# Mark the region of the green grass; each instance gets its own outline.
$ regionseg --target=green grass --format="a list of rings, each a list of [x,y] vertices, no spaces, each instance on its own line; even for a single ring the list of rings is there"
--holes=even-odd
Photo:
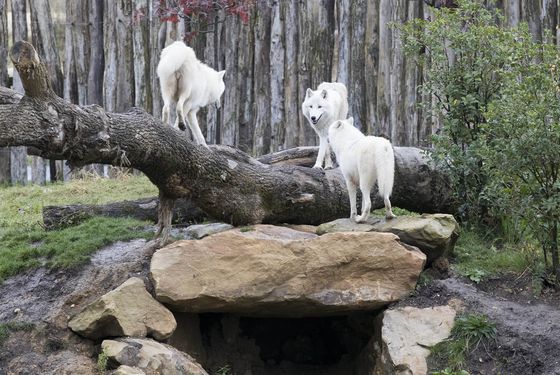
[[[150,238],[154,235],[145,229],[147,223],[132,219],[95,217],[77,226],[55,231],[44,231],[42,223],[42,208],[46,205],[89,204],[101,204],[116,201],[137,199],[143,197],[157,195],[157,189],[146,177],[125,175],[117,179],[91,178],[41,186],[0,187],[0,282],[7,277],[15,275],[25,270],[39,266],[58,267],[70,267],[85,263],[89,260],[90,255],[100,248],[116,241],[137,238]]]
[[[431,359],[446,369],[435,373],[440,375],[460,373],[461,369],[465,364],[465,358],[468,353],[472,352],[481,344],[485,345],[489,341],[494,339],[497,333],[496,327],[494,323],[489,321],[486,316],[479,314],[466,314],[456,318],[450,337],[431,348]]]
[[[9,337],[12,332],[19,331],[30,331],[34,328],[34,324],[25,322],[9,322],[5,323],[0,323],[0,348]]]
[[[402,216],[420,216],[420,214],[397,207],[392,207],[393,212],[397,217]],[[385,215],[385,209],[383,208],[379,208],[381,209],[372,210],[371,215],[384,217]]]
[[[103,351],[98,355],[97,364],[97,369],[102,375],[107,370],[108,362],[108,358],[109,360],[107,353],[104,351]]]
[[[140,198],[153,196],[158,194],[157,188],[144,176],[123,175],[119,178],[113,179],[94,177],[62,183],[51,184],[44,186],[35,185],[7,187],[0,187],[0,228],[4,229],[15,228],[39,229],[42,225],[42,207],[48,205],[91,204],[101,204],[126,200],[132,200]]]
[[[531,267],[535,259],[539,257],[538,250],[527,246],[507,244],[499,248],[493,245],[481,235],[472,230],[463,230],[460,235],[453,251],[454,262],[453,268],[460,274],[471,279],[473,281],[478,282],[487,277],[505,273],[522,273],[527,267]]]

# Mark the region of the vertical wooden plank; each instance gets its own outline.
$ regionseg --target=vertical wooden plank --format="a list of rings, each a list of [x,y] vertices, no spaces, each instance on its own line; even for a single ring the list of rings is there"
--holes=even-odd
[[[354,126],[366,133],[367,129],[366,114],[367,101],[369,101],[365,90],[366,86],[365,81],[370,78],[365,76],[365,49],[359,46],[363,46],[365,41],[367,2],[366,0],[353,0],[351,7],[351,33],[352,47],[350,53],[350,60],[351,74],[348,86],[349,106],[349,114],[354,117]]]
[[[149,1],[148,5],[149,9],[148,16],[149,14],[150,40],[150,51],[149,76],[151,80],[151,90],[152,104],[151,113],[156,117],[161,118],[162,102],[160,84],[156,72],[157,65],[159,61],[161,51],[164,47],[165,40],[164,37],[166,33],[166,24],[159,21],[155,14],[155,5],[153,1]]]
[[[106,110],[112,112],[116,111],[117,105],[117,87],[118,83],[117,72],[117,67],[118,61],[117,56],[118,52],[117,47],[116,29],[115,24],[117,16],[117,1],[111,0],[105,0],[103,8],[104,10],[103,16],[104,32],[104,53],[105,61],[103,87],[104,106]]]
[[[240,149],[248,153],[252,154],[253,138],[253,103],[254,99],[253,84],[254,80],[253,73],[254,49],[254,35],[253,30],[254,22],[254,13],[251,18],[253,21],[246,25],[241,26],[239,42],[237,80],[239,88],[240,102],[239,108],[240,112],[239,125],[238,129],[237,144]]]
[[[392,133],[391,122],[391,74],[392,52],[392,35],[390,23],[391,21],[391,9],[394,5],[394,0],[380,0],[379,11],[379,56],[377,90],[377,114],[378,124],[376,134],[390,138]]]
[[[6,0],[0,0],[0,86],[8,87],[8,74],[7,70],[8,54],[8,40],[9,36],[8,32],[7,11],[7,5]],[[2,147],[0,150],[0,184],[11,183],[10,163],[11,165],[10,151],[10,147]]]
[[[220,69],[219,61],[220,59],[220,47],[222,44],[222,34],[221,36],[222,29],[221,24],[216,24],[215,22],[214,30],[206,35],[206,47],[204,55],[204,60],[216,68]],[[214,106],[208,106],[206,109],[206,136],[205,136],[207,143],[212,143],[217,144],[221,143],[221,118],[219,110]],[[218,20],[219,15],[215,15],[215,20]]]
[[[532,35],[534,40],[538,42],[542,41],[542,35],[543,37],[542,29],[543,27],[541,17],[541,2],[537,0],[522,0],[521,16],[524,21],[528,23],[529,29]]]
[[[87,96],[89,104],[103,104],[103,75],[105,63],[103,46],[104,42],[103,27],[103,0],[89,0],[89,24],[90,56],[88,74],[88,89]]]
[[[335,52],[338,54],[337,75],[337,82],[340,82],[346,85],[350,94],[351,88],[350,76],[351,72],[351,40],[353,36],[351,33],[351,26],[356,21],[352,17],[351,13],[357,2],[364,2],[359,0],[357,1],[348,1],[338,2],[338,10],[337,39],[338,37],[337,46],[338,50]],[[349,115],[353,114],[352,106],[349,106]],[[354,48],[357,50],[360,48]]]
[[[404,99],[403,105],[404,113],[402,127],[403,125],[403,146],[412,146],[418,144],[418,137],[419,123],[417,107],[418,105],[418,91],[419,71],[414,61],[405,57],[404,60]],[[420,17],[420,4],[417,2],[409,2],[406,20],[408,21]]]
[[[142,108],[150,112],[152,105],[151,100],[151,81],[147,79],[150,73],[149,65],[150,61],[149,50],[149,23],[150,19],[147,18],[148,10],[148,0],[136,0],[134,12],[135,14],[132,24],[133,34],[133,57],[135,93],[134,106]]]
[[[257,15],[255,27],[255,41],[254,70],[255,114],[254,120],[255,126],[253,144],[253,153],[258,156],[269,152],[271,131],[270,124],[270,78],[269,74],[270,58],[270,27],[271,13],[270,0],[257,2]]]
[[[280,1],[274,0],[272,3],[270,53],[270,81],[271,103],[270,125],[271,127],[271,151],[278,151],[284,143],[284,125],[285,121],[284,114],[284,72],[285,58],[284,35],[284,26],[282,20],[282,14]]]
[[[224,33],[224,48],[223,48],[225,68],[226,72],[224,78],[225,86],[225,90],[221,100],[222,104],[221,108],[222,118],[221,144],[236,145],[238,140],[239,108],[238,67],[239,36],[240,30],[239,20],[233,17],[227,17],[225,23],[224,29],[228,31]],[[218,65],[214,63],[213,67],[219,71]]]
[[[118,0],[117,10],[115,22],[116,28],[116,35],[111,36],[117,38],[117,87],[116,112],[124,112],[128,110],[133,106],[135,93],[134,90],[134,66],[133,59],[132,22],[132,0]]]
[[[284,134],[283,138],[284,142],[283,148],[288,149],[299,145],[300,107],[298,88],[298,52],[297,43],[299,36],[297,8],[298,0],[281,1],[281,6],[284,17],[284,32],[285,48],[284,71],[284,107],[285,111],[284,122]]]
[[[29,41],[26,17],[26,0],[12,0],[11,4],[12,6],[12,29],[13,41],[14,43],[22,40]],[[23,146],[19,147],[10,147],[11,157],[11,179],[13,184],[23,184],[27,183],[27,154],[26,147]],[[14,68],[13,81],[13,89],[21,93],[24,93],[22,82],[16,70]]]
[[[308,59],[308,53],[310,46],[310,35],[313,31],[311,28],[311,22],[308,17],[307,6],[308,1],[317,1],[315,0],[305,0],[297,2],[298,31],[297,58],[298,70],[298,111],[299,133],[297,137],[298,141],[298,146],[307,145],[318,145],[318,139],[305,119],[301,110],[301,103],[304,101],[307,88],[315,88],[311,87],[310,66]]]
[[[89,24],[89,6],[88,1],[72,1],[68,10],[68,16],[71,17],[70,21],[72,25],[72,47],[74,51],[74,56],[78,93],[78,105],[84,105],[89,104],[88,95],[88,90],[90,58],[90,43]]]
[[[519,24],[521,16],[521,0],[508,0],[504,2],[504,12],[506,24],[511,27],[515,27]]]
[[[394,145],[400,146],[406,144],[406,129],[404,123],[404,88],[405,84],[404,79],[404,55],[400,33],[397,28],[391,28],[391,58],[390,81],[390,106],[391,134],[390,138]],[[393,3],[391,21],[399,24],[406,21],[407,7],[407,0],[398,0]]]
[[[366,121],[364,129],[368,134],[375,134],[377,121],[377,115],[376,111],[377,105],[377,90],[379,55],[379,3],[375,1],[374,2],[368,1],[366,13],[366,25],[364,42],[365,58],[364,70],[365,78],[365,94],[367,99],[365,104],[366,108]]]

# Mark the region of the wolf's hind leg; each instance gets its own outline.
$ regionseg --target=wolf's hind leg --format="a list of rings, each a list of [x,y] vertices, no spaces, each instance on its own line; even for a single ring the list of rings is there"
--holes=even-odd
[[[396,215],[393,214],[391,204],[388,196],[385,196],[384,198],[384,202],[386,213],[385,217],[387,218],[385,219],[391,219],[396,218]]]
[[[332,169],[333,167],[333,162],[331,156],[331,148],[329,142],[328,144],[328,140],[325,139],[326,147],[325,155],[324,159],[325,163],[324,162],[325,168],[326,169]]]
[[[352,219],[357,216],[356,199],[357,191],[357,187],[351,180],[351,179],[344,176],[345,178],[347,188],[349,196],[350,206],[351,206],[350,219]]]
[[[355,218],[358,223],[367,221],[371,210],[371,198],[370,196],[372,187],[370,183],[364,178],[361,176],[360,184],[360,188],[362,195],[362,200],[361,215]]]
[[[175,125],[181,130],[185,131],[186,129],[185,122],[186,124],[185,109],[185,102],[187,101],[188,97],[187,93],[182,93],[177,103],[176,112],[176,118]]]

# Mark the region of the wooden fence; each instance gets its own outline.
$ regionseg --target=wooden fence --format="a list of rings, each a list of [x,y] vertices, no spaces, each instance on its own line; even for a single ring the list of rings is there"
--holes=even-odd
[[[350,114],[364,132],[389,137],[395,145],[428,145],[430,136],[437,126],[423,116],[418,107],[420,97],[417,88],[422,83],[423,73],[404,56],[398,33],[391,25],[419,17],[430,17],[431,8],[421,0],[258,0],[247,25],[231,16],[208,32],[200,33],[189,42],[201,60],[218,70],[226,69],[226,87],[221,111],[211,107],[199,113],[199,121],[208,142],[235,145],[253,156],[301,145],[316,145],[318,140],[301,113],[301,106],[307,87],[315,88],[322,81],[338,81],[346,84],[349,92]],[[161,23],[155,15],[154,0],[65,0],[63,22],[54,18],[49,4],[63,1],[33,0],[26,4],[26,0],[0,0],[0,85],[7,85],[7,47],[14,40],[31,39],[49,66],[55,89],[61,96],[78,104],[100,104],[110,111],[123,112],[135,105],[159,117],[162,105],[158,80],[155,72],[161,48],[201,25]],[[557,0],[501,0],[492,5],[504,10],[509,26],[527,20],[535,39],[541,39],[546,29],[557,32],[559,14]],[[25,166],[25,151],[20,148],[0,151],[0,181],[23,182],[21,168]],[[46,164],[60,177],[60,165]],[[30,12],[31,32],[27,32],[26,15]],[[46,165],[43,161],[34,159],[34,166]],[[17,75],[13,87],[18,88]]]

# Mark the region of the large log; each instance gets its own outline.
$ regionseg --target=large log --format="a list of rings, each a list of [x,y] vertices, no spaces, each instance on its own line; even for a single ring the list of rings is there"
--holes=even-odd
[[[344,181],[338,169],[325,171],[293,165],[266,165],[235,148],[224,146],[213,146],[209,149],[193,144],[179,131],[169,126],[164,126],[160,121],[142,110],[135,108],[126,113],[111,113],[96,105],[78,106],[63,100],[52,91],[45,66],[41,63],[33,46],[26,42],[18,42],[12,48],[10,56],[24,83],[25,95],[18,104],[9,104],[13,97],[10,90],[0,91],[0,146],[19,145],[34,146],[44,158],[65,159],[73,166],[78,167],[93,163],[99,163],[136,168],[144,173],[158,187],[160,194],[159,227],[165,238],[171,225],[173,202],[180,198],[191,198],[196,205],[210,216],[237,225],[252,223],[301,223],[316,224],[347,216],[350,210]],[[411,151],[396,154],[397,172],[393,201],[395,206],[424,212],[449,211],[450,203],[446,182],[427,164],[419,149],[407,149]],[[377,199],[375,205],[382,206]]]
[[[141,220],[157,222],[158,218],[158,206],[159,202],[157,197],[152,197],[130,201],[125,201],[100,205],[75,205],[53,206],[45,206],[42,211],[44,227],[48,230],[61,229],[70,226],[76,225],[94,216],[121,217],[130,217]],[[195,206],[191,200],[187,199],[179,199],[174,203],[173,216],[173,223],[180,224],[186,224],[202,220],[204,216],[203,212]]]

